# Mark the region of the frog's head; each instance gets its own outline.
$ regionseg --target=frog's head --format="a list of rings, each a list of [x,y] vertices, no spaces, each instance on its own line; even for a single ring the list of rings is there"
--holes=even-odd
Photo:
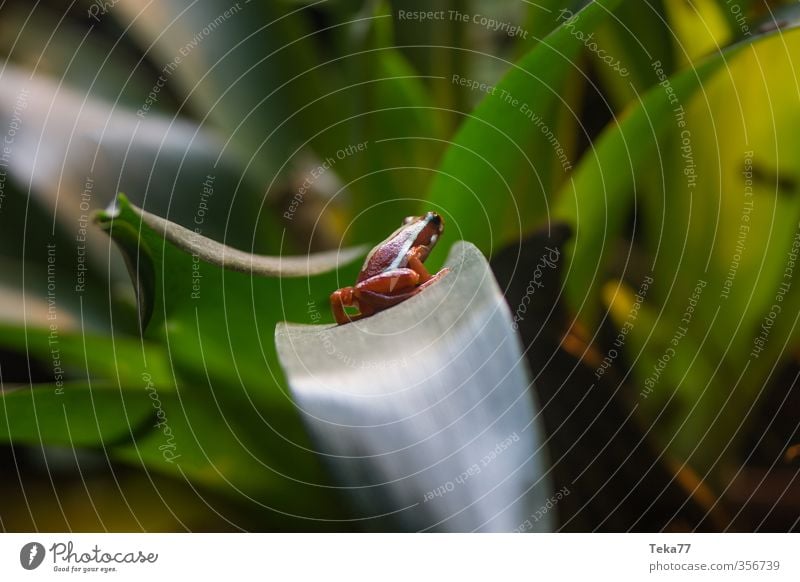
[[[422,216],[411,216],[404,218],[403,225],[416,225],[420,228],[414,242],[414,246],[423,245],[429,248],[433,248],[444,231],[444,222],[440,215],[434,212],[428,212]]]

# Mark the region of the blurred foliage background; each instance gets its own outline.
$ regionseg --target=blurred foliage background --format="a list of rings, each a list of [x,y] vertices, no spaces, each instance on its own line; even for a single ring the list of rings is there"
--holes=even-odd
[[[564,529],[797,529],[800,516],[798,406],[800,284],[795,270],[800,229],[799,125],[797,3],[764,0],[416,1],[121,0],[52,2],[5,1],[0,9],[0,135],[0,378],[2,382],[0,524],[3,530],[357,530],[313,454],[281,375],[272,338],[277,321],[329,322],[328,293],[355,280],[358,264],[308,279],[256,279],[212,267],[173,247],[123,209],[118,218],[95,214],[122,192],[139,207],[234,247],[262,254],[296,254],[382,240],[404,216],[432,209],[444,215],[448,232],[441,245],[468,239],[491,257],[514,310],[511,289],[532,279],[524,259],[536,254],[558,226],[566,259],[521,330],[539,389],[558,480],[581,479],[558,512]],[[615,500],[607,487],[623,463],[618,490],[641,498]],[[677,490],[683,492],[663,515],[645,511]],[[566,422],[589,394],[586,423]],[[137,295],[156,307],[145,322],[137,310]],[[438,11],[442,18],[414,18],[416,11]],[[589,440],[610,445],[590,452]],[[447,254],[437,250],[431,268]]]

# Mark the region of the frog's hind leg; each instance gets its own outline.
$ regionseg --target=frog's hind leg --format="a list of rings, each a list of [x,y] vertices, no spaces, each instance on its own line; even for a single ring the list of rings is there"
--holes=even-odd
[[[336,322],[340,325],[355,321],[370,314],[363,312],[359,303],[355,296],[355,289],[352,287],[346,287],[338,290],[331,294],[330,298],[331,308]],[[346,312],[345,307],[352,307],[354,306],[360,309],[360,313],[350,315]]]
[[[421,283],[417,288],[418,292],[425,288],[433,284],[439,280],[448,273],[450,272],[450,268],[446,267],[437,272],[435,275],[430,276],[427,280]]]
[[[358,283],[355,288],[355,295],[357,299],[363,291],[375,293],[389,295],[399,294],[416,287],[420,280],[418,273],[411,269],[407,268],[397,268],[373,276]]]
[[[409,287],[399,290],[396,286],[393,293],[385,293],[377,292],[371,289],[362,289],[357,287],[355,293],[363,311],[366,309],[371,309],[373,313],[379,311],[389,308],[402,302],[417,294],[427,287],[433,284],[449,272],[450,268],[444,268],[423,283],[412,287]]]

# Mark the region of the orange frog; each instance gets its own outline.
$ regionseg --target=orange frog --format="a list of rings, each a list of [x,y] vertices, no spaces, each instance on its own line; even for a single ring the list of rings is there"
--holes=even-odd
[[[365,260],[355,286],[341,288],[330,296],[332,312],[338,324],[343,324],[369,316],[398,304],[415,295],[450,271],[446,268],[433,275],[428,272],[423,264],[443,232],[444,226],[442,218],[434,212],[428,212],[425,216],[405,218],[402,226],[381,243],[371,250]],[[350,315],[344,307],[356,307],[360,312]]]

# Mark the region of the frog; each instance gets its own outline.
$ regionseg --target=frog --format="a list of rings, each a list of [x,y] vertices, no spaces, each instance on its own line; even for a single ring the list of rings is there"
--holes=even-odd
[[[435,274],[430,274],[423,264],[444,232],[444,221],[439,214],[430,211],[423,215],[406,217],[400,227],[368,253],[354,286],[343,287],[333,292],[330,297],[331,309],[337,324],[342,325],[356,321],[392,307],[416,295],[442,278],[449,272],[450,268],[443,268]],[[358,308],[358,313],[348,313],[347,307]]]

